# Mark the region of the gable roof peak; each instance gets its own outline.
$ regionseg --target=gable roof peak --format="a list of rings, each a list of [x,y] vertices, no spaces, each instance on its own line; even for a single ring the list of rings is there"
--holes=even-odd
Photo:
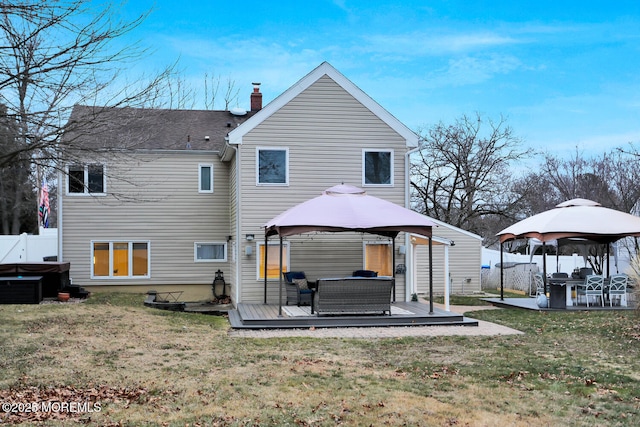
[[[399,134],[405,138],[407,147],[413,148],[418,146],[418,136],[373,99],[347,78],[328,62],[324,61],[318,66],[280,95],[240,126],[229,133],[228,144],[240,144],[244,135],[249,132],[313,84],[326,75],[333,80],[346,91]]]

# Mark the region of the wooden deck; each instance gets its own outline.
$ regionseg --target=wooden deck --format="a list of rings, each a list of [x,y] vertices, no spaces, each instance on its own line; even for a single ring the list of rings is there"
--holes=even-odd
[[[303,328],[360,327],[421,326],[451,325],[464,326],[478,326],[478,322],[457,313],[448,312],[434,307],[433,314],[429,314],[429,304],[418,302],[397,302],[392,304],[392,315],[373,314],[353,315],[319,316],[308,313],[303,314],[294,306],[283,306],[283,311],[281,316],[277,305],[253,304],[238,303],[237,309],[229,310],[229,320],[232,328],[263,329]],[[297,315],[291,315],[291,311],[298,311]],[[304,310],[310,310],[307,306]]]
[[[482,298],[482,300],[486,301],[497,307],[506,308],[516,308],[539,311],[559,312],[574,311],[616,311],[633,310],[636,308],[635,304],[630,302],[628,307],[620,306],[615,306],[611,307],[607,304],[603,307],[599,305],[590,305],[588,308],[586,305],[570,306],[561,309],[555,308],[541,308],[537,306],[536,299],[532,297],[533,298],[505,298],[502,300],[499,298]]]

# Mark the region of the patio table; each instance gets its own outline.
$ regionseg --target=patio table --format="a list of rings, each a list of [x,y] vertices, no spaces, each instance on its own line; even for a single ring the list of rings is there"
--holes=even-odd
[[[574,302],[572,296],[572,290],[576,289],[580,285],[584,284],[584,279],[560,278],[548,278],[546,281],[552,285],[566,285],[566,306],[572,306],[577,305],[577,301]]]

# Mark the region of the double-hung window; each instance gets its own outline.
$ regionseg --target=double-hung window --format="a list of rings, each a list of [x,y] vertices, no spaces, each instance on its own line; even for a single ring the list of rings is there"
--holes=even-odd
[[[289,157],[288,148],[258,147],[256,150],[256,185],[287,186],[289,182]]]
[[[149,278],[149,263],[150,259],[149,254],[149,241],[92,241],[92,278]]]
[[[71,195],[90,194],[104,194],[106,186],[104,169],[104,165],[100,164],[73,164],[68,166],[67,177],[67,193]]]
[[[393,177],[394,173],[393,162],[394,153],[393,150],[369,150],[365,149],[363,152],[362,178],[364,186],[393,186]]]
[[[194,262],[223,262],[227,261],[227,244],[224,242],[194,242]]]

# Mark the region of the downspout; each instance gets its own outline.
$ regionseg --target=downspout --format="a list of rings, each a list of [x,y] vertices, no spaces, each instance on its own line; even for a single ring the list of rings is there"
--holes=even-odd
[[[57,179],[58,186],[57,191],[57,223],[58,231],[57,229],[58,243],[58,251],[57,258],[58,262],[64,262],[62,249],[63,247],[63,202],[62,195],[65,190],[63,187],[63,180],[62,172],[58,170]]]
[[[413,246],[411,243],[410,233],[406,232],[405,231],[404,236],[405,247],[409,248],[411,245],[411,251],[407,250],[407,254],[405,256],[405,301],[411,301],[411,294],[412,290],[418,291],[415,283],[414,266],[414,262],[418,263],[413,256]],[[418,151],[420,147],[413,148],[405,153],[405,208],[410,209],[410,155]]]
[[[235,146],[227,145],[235,151],[236,173],[235,179],[236,185],[236,228],[235,233],[236,237],[235,252],[235,257],[236,261],[235,266],[236,272],[235,270],[236,285],[234,291],[234,296],[232,299],[236,307],[237,307],[239,295],[240,295],[239,291],[241,280],[241,265],[242,259],[240,249],[241,223],[240,224],[241,214],[241,192],[240,169],[241,165],[239,149]]]

